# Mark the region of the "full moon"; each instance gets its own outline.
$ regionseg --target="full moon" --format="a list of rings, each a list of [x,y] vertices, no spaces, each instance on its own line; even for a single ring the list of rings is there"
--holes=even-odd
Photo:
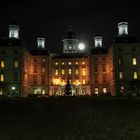
[[[85,45],[82,43],[80,43],[78,47],[80,50],[84,50],[85,49]]]

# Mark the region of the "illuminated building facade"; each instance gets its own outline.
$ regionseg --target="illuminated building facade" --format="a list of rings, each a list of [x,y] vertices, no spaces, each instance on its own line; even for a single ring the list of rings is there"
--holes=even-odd
[[[65,95],[65,86],[69,80],[71,87],[71,94],[76,96],[81,95],[96,95],[109,94],[113,96],[129,94],[136,93],[140,92],[140,53],[140,46],[136,39],[128,34],[128,22],[119,22],[118,25],[118,33],[110,47],[106,47],[103,45],[102,36],[97,34],[94,38],[94,45],[89,53],[85,54],[84,53],[80,53],[78,45],[78,40],[74,32],[70,28],[65,34],[63,40],[63,54],[57,54],[49,53],[45,45],[45,38],[41,37],[37,38],[37,44],[35,48],[31,50],[25,47],[22,41],[19,36],[19,27],[16,25],[9,25],[9,38],[0,40],[0,94],[10,96],[28,96],[29,94],[48,95],[58,95],[62,96]]]

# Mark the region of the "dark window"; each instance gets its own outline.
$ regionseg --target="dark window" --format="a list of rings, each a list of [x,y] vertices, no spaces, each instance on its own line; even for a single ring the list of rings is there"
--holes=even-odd
[[[36,73],[37,73],[37,65],[34,65],[33,68],[33,72]]]
[[[106,64],[102,65],[102,71],[105,72],[106,72]]]
[[[106,61],[106,58],[104,57],[103,56],[102,61]]]
[[[1,53],[1,55],[5,55],[5,51],[2,50]]]
[[[136,51],[136,47],[131,47],[131,51]]]
[[[97,56],[96,58],[95,56],[94,61],[98,61]]]
[[[120,52],[122,52],[123,51],[121,47],[119,47],[118,50]]]
[[[95,83],[98,83],[98,75],[95,75]]]
[[[35,60],[34,58],[33,62],[37,62],[36,58]]]
[[[18,81],[18,71],[14,71],[16,72],[13,72],[13,81]]]
[[[33,75],[33,84],[37,84],[37,76],[35,75]]]
[[[45,75],[42,75],[41,78],[41,83],[44,84],[45,84]]]
[[[103,83],[107,83],[107,77],[105,73],[103,76]]]
[[[98,72],[98,65],[95,65],[94,68],[94,72]]]

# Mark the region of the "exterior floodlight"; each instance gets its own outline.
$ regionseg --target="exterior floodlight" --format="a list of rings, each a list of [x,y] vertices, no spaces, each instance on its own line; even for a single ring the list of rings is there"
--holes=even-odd
[[[85,49],[85,45],[82,43],[81,42],[78,46],[79,50],[84,50]]]
[[[17,88],[14,86],[13,85],[11,89],[14,90]]]

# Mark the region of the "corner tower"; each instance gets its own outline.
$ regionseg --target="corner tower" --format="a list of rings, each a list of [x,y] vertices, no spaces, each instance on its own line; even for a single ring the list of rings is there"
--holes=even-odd
[[[65,33],[63,41],[63,53],[77,53],[78,49],[78,40],[76,36],[75,32],[72,31],[72,29],[70,29]]]
[[[9,38],[14,38],[19,39],[19,26],[14,24],[10,25],[9,26]]]

